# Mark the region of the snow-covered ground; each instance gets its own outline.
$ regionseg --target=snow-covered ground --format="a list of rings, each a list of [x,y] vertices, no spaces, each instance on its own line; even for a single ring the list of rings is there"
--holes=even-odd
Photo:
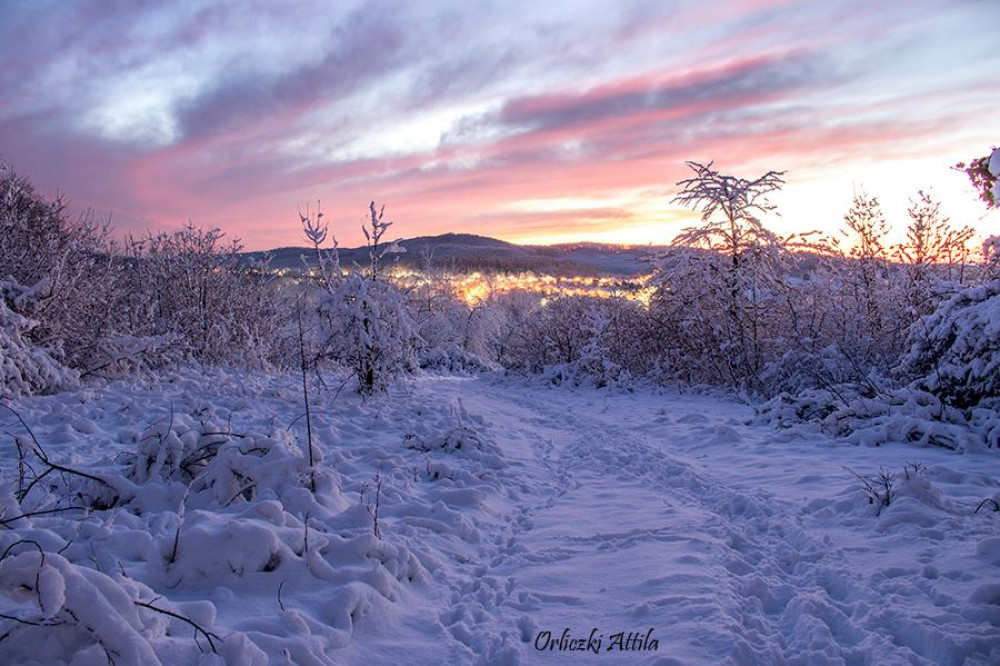
[[[54,470],[29,489],[20,506],[14,497],[47,469],[25,429],[12,413],[0,414],[3,529],[0,533],[0,664],[54,664],[285,664],[995,664],[1000,663],[1000,515],[985,498],[1000,500],[1000,457],[894,444],[862,449],[817,435],[748,425],[750,408],[707,397],[542,388],[485,379],[422,377],[368,402],[330,387],[313,396],[313,426],[319,473],[310,475],[298,377],[185,371],[156,382],[119,382],[11,403],[51,462],[101,478],[101,482]],[[861,479],[883,471],[893,475],[888,507],[871,501]],[[25,513],[84,504],[113,507],[15,518]]]

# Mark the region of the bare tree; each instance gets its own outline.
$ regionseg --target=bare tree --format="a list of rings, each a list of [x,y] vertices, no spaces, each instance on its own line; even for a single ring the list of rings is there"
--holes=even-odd
[[[687,164],[695,173],[693,177],[677,182],[683,190],[672,200],[702,213],[703,226],[687,229],[675,239],[674,244],[689,247],[704,247],[727,252],[735,271],[747,254],[757,247],[773,245],[776,241],[775,236],[764,227],[756,215],[774,210],[775,206],[768,201],[767,195],[780,189],[784,183],[783,176],[785,172],[770,171],[752,180],[721,174],[712,168],[714,161],[704,165],[690,160]]]

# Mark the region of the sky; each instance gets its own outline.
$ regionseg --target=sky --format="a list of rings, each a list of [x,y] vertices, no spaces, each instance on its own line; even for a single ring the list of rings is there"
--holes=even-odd
[[[781,234],[816,229],[835,233],[858,188],[880,197],[889,222],[901,233],[909,200],[922,188],[933,193],[954,225],[971,225],[983,234],[1000,232],[997,213],[987,214],[965,177],[950,165],[987,154],[1000,140],[1000,4],[994,0],[456,0],[386,1],[0,0],[0,158],[48,194],[61,194],[77,209],[108,217],[119,235],[177,229],[188,223],[220,228],[252,250],[304,244],[297,211],[315,210],[318,201],[342,247],[362,244],[360,226],[371,199],[384,203],[397,235],[407,237],[453,232],[481,234],[520,243],[576,242],[665,243],[698,218],[671,201],[688,172],[685,160],[713,161],[720,172],[753,179],[771,169],[787,171],[769,226]]]

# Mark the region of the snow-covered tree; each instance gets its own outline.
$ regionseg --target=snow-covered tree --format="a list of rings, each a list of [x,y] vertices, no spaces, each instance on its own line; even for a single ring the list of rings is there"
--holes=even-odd
[[[786,390],[816,387],[829,388],[843,382],[874,389],[889,372],[902,349],[902,342],[909,319],[903,320],[896,314],[900,307],[895,292],[885,239],[889,229],[877,198],[862,190],[855,194],[851,207],[845,215],[841,238],[830,239],[830,250],[807,275],[809,279],[798,282],[787,301],[790,329],[784,338],[787,349],[782,361],[783,373],[797,378],[779,388]],[[847,243],[847,249],[842,248],[841,239]]]
[[[770,171],[752,180],[721,174],[710,164],[687,162],[695,175],[678,183],[682,190],[674,200],[702,213],[702,226],[686,229],[673,242],[674,247],[688,251],[670,253],[658,266],[657,309],[666,316],[682,323],[678,331],[686,340],[680,346],[699,351],[700,362],[714,363],[729,385],[756,388],[765,364],[769,335],[767,330],[774,312],[773,303],[780,285],[781,242],[756,216],[774,209],[767,197],[783,185],[783,172]]]
[[[406,295],[384,278],[381,266],[384,256],[401,250],[396,242],[385,244],[382,239],[391,222],[383,221],[384,207],[378,210],[372,201],[369,207],[370,220],[362,226],[369,248],[369,265],[363,273],[341,274],[335,247],[329,258],[321,258],[322,288],[318,309],[320,354],[346,367],[356,380],[358,391],[364,395],[384,391],[393,377],[416,368],[415,352],[420,343],[417,327],[409,311]],[[301,220],[307,237],[322,255],[319,247],[327,235],[326,226],[318,222],[318,218],[305,217]]]
[[[322,349],[323,354],[349,369],[357,381],[358,390],[364,395],[384,391],[392,378],[416,368],[415,353],[419,340],[416,328],[408,310],[405,296],[388,282],[367,279],[357,274],[351,274],[340,281],[336,288],[322,298],[319,310],[324,341]]]
[[[904,361],[904,371],[907,376],[916,377],[921,388],[934,394],[944,401],[964,409],[978,407],[1000,408],[1000,304],[1000,281],[993,281],[985,284],[965,289],[944,302],[930,315],[924,317],[912,327],[909,338],[910,350]]]
[[[953,280],[961,282],[969,255],[968,244],[974,233],[968,226],[958,230],[950,225],[950,220],[940,211],[940,203],[925,191],[919,191],[916,199],[912,200],[907,212],[910,218],[906,233],[906,241],[897,246],[898,257],[905,267],[905,296],[914,318],[931,312],[940,299],[954,291]]]
[[[1000,279],[1000,236],[990,236],[984,241],[982,250],[983,256],[984,277],[988,280]]]

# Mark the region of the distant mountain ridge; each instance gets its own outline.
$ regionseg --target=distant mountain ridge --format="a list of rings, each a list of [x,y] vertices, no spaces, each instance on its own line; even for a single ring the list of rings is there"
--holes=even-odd
[[[608,275],[627,277],[649,272],[649,259],[664,250],[664,246],[626,246],[598,243],[577,243],[547,246],[519,245],[488,237],[471,234],[447,233],[440,235],[403,239],[399,243],[406,253],[387,256],[389,262],[411,269],[443,269],[458,272],[532,272],[559,275],[591,276]],[[264,252],[243,253],[249,259],[257,259],[270,254],[272,268],[298,270],[303,268],[303,257],[311,267],[316,261],[315,250],[305,247],[286,247]],[[345,266],[368,264],[367,247],[339,248],[340,262]]]

